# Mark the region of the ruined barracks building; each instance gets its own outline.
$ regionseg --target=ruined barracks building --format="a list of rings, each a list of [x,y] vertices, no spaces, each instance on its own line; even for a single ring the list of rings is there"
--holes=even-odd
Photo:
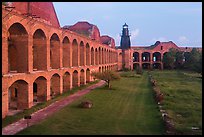
[[[2,118],[5,118],[12,110],[20,110],[30,108],[38,102],[46,101],[51,99],[56,95],[68,91],[74,87],[78,87],[94,80],[93,79],[90,74],[94,71],[115,70],[113,71],[121,70],[123,67],[131,69],[137,67],[150,68],[150,67],[163,69],[162,60],[163,56],[171,47],[188,52],[192,49],[188,48],[183,48],[179,47],[172,42],[157,42],[153,45],[148,47],[131,47],[130,44],[128,28],[127,24],[123,25],[120,47],[116,48],[114,39],[106,35],[101,36],[97,26],[86,22],[77,22],[75,25],[60,27],[59,23],[53,4],[50,2],[12,2],[8,3],[2,3]]]

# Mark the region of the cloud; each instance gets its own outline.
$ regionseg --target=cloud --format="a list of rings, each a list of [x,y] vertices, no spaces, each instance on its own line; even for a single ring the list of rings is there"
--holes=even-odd
[[[181,36],[178,38],[178,42],[183,43],[188,43],[189,41],[186,36]]]
[[[134,40],[139,34],[139,29],[134,29],[136,30],[133,30],[130,32],[131,36],[130,35],[130,40]]]
[[[109,15],[105,15],[102,17],[106,20],[110,20],[110,16]]]
[[[115,34],[117,35],[114,37],[116,47],[117,46],[121,45],[120,44],[120,42],[121,38],[119,34]]]
[[[167,38],[163,37],[158,37],[160,38],[153,38],[150,42],[156,43],[154,42],[158,41],[163,42],[167,42],[168,41]]]

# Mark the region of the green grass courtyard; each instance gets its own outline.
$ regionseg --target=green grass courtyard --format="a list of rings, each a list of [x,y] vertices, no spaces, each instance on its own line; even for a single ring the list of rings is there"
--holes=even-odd
[[[154,100],[152,88],[149,81],[147,72],[144,72],[142,76],[137,75],[133,72],[123,72],[120,81],[112,81],[112,89],[108,91],[107,87],[103,87],[95,89],[51,116],[38,124],[32,126],[18,133],[19,134],[35,135],[39,134],[54,135],[69,135],[87,135],[85,134],[94,135],[94,134],[101,135],[133,135],[131,134],[140,135],[160,135],[165,134],[164,122],[163,121],[158,106]],[[166,109],[175,122],[176,127],[179,134],[202,134],[202,130],[193,132],[188,128],[194,126],[202,129],[202,79],[194,75],[187,72],[169,71],[152,71],[151,73],[158,82],[158,84],[165,96],[163,104]],[[94,106],[90,109],[79,108],[78,105],[85,100],[91,100]]]

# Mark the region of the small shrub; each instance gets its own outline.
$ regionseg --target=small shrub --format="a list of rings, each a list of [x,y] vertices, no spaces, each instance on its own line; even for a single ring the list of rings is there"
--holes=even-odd
[[[82,101],[79,105],[80,108],[90,108],[94,105],[93,104],[91,101],[87,100],[86,101]]]

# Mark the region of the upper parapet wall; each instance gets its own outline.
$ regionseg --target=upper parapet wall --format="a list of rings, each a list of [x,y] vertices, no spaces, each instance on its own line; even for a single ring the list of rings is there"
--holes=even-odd
[[[81,21],[79,22],[78,22],[75,24],[71,26],[66,26],[62,27],[65,29],[69,29],[67,30],[73,31],[88,37],[94,40],[99,41],[100,41],[100,34],[99,30],[97,26],[89,23],[85,21]]]
[[[41,18],[42,19],[46,20],[48,24],[59,28],[60,26],[55,10],[52,2],[10,2],[9,4],[10,6],[14,6],[16,11],[17,10],[23,14],[27,14],[36,15],[36,16]]]
[[[100,42],[103,44],[105,44],[113,48],[115,48],[115,40],[113,38],[106,35],[100,37]]]

